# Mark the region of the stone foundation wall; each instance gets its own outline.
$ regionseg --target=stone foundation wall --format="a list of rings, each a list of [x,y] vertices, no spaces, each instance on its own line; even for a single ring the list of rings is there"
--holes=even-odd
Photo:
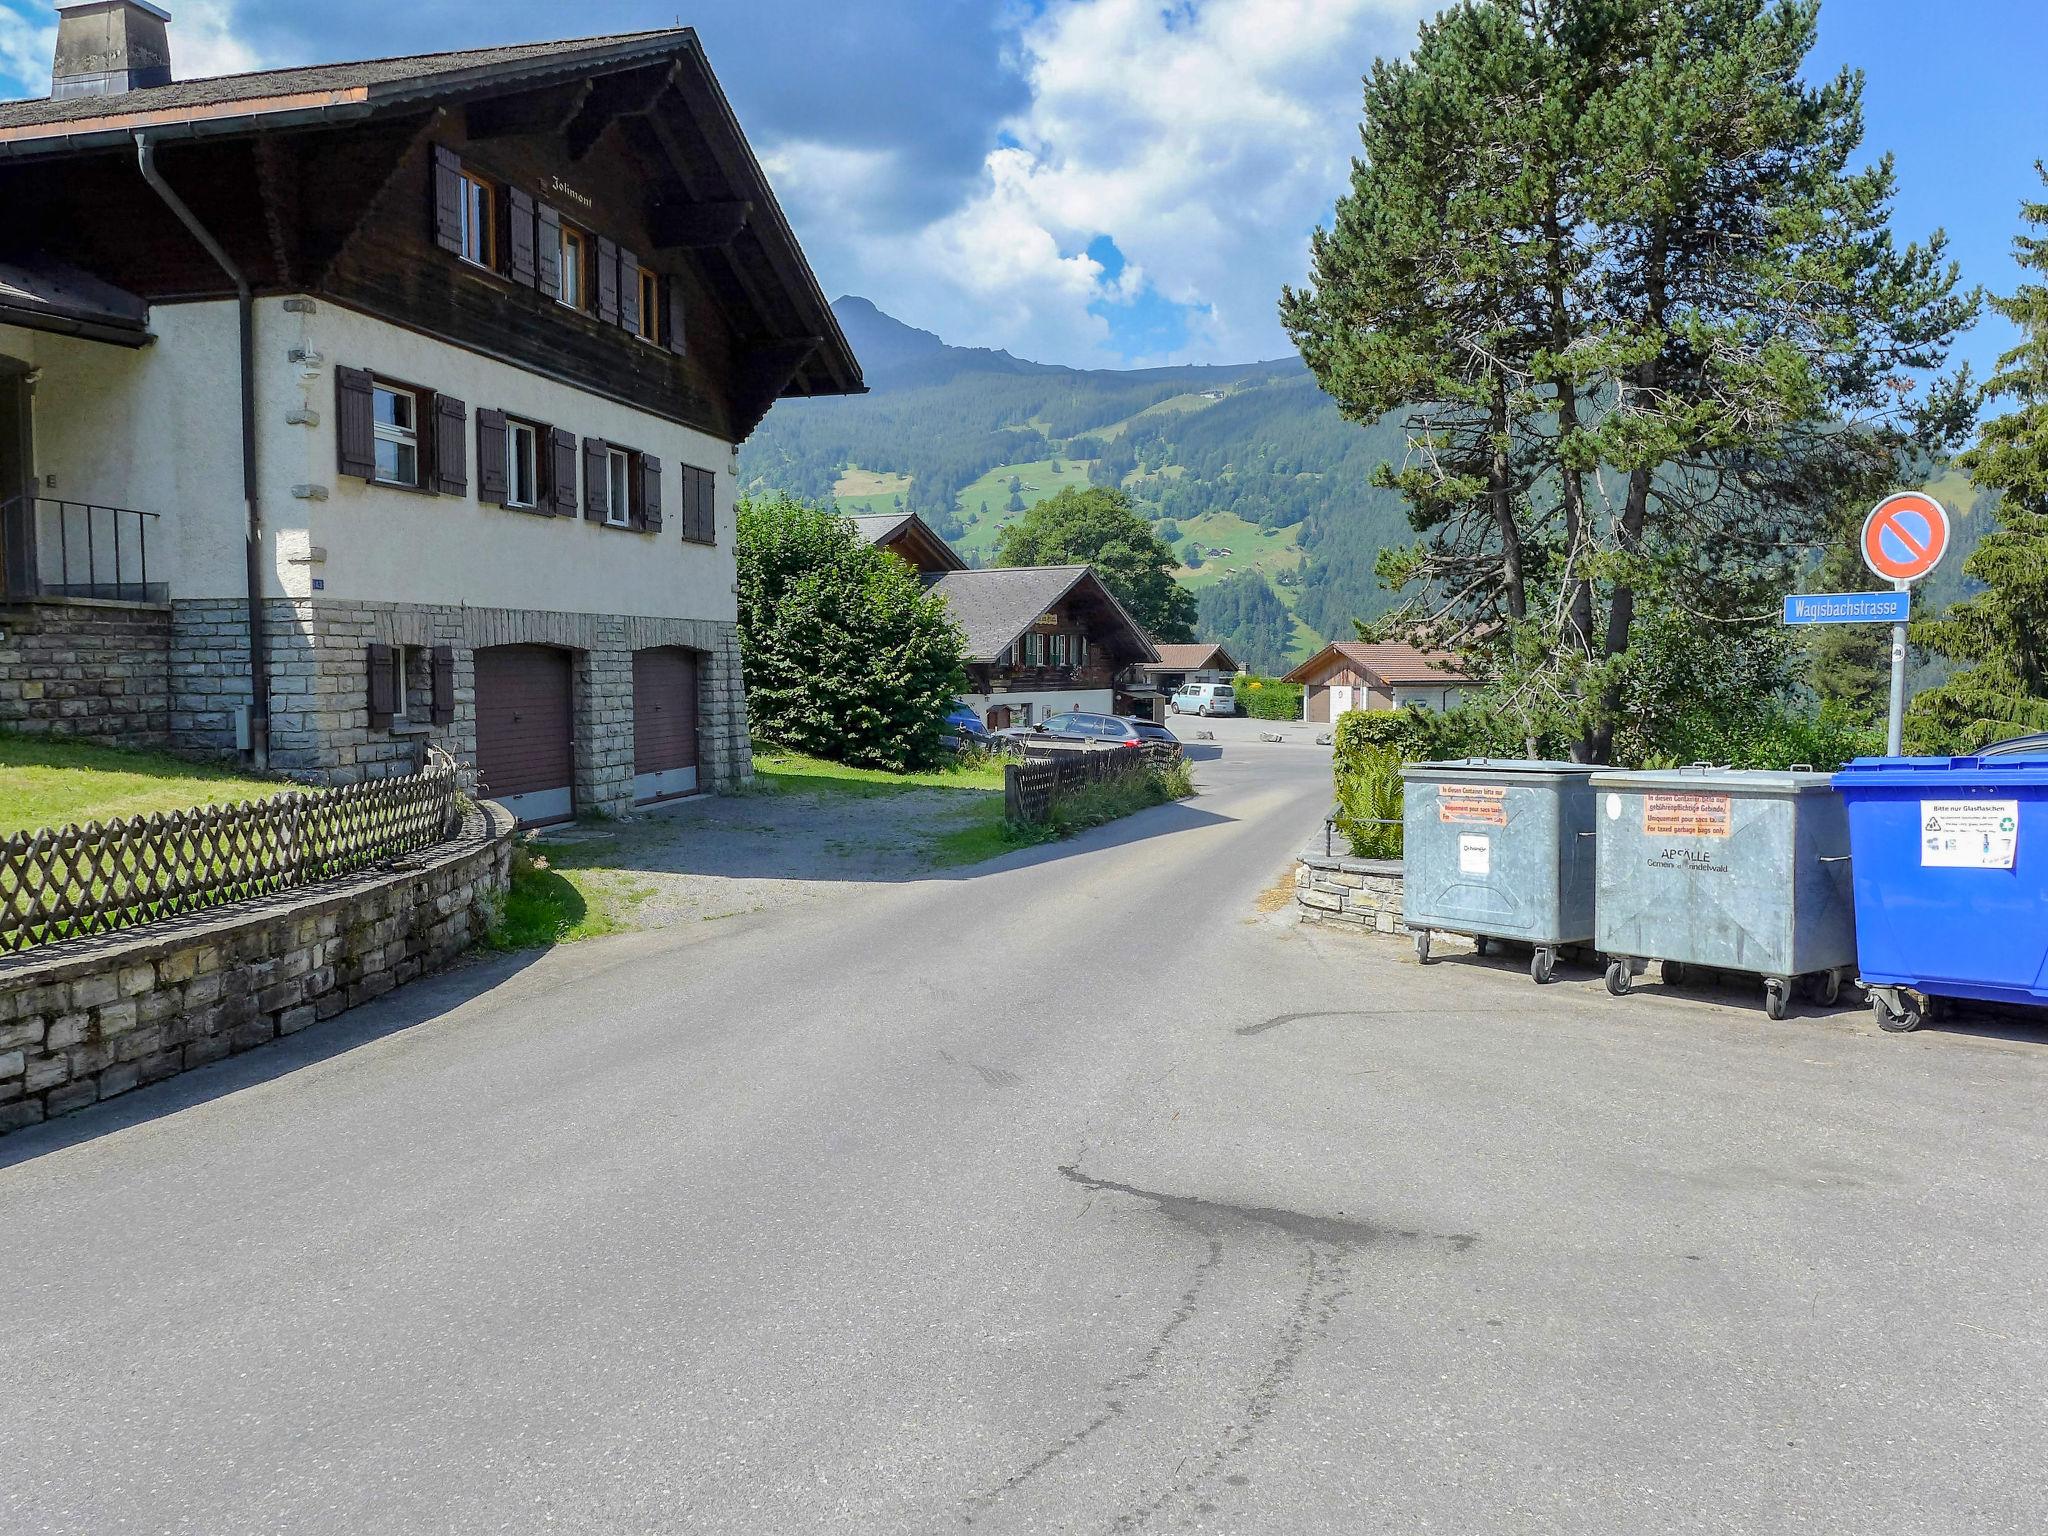
[[[28,733],[53,734],[105,744],[163,745],[169,737],[169,664],[172,645],[172,614],[162,606],[77,599],[45,599],[0,604],[0,727]]]
[[[487,803],[472,812],[458,838],[394,861],[394,865],[279,895],[99,937],[75,940],[0,959],[0,1133],[40,1122],[313,1025],[449,962],[480,938],[508,887],[513,822],[502,808]]]
[[[615,814],[630,808],[633,796],[633,651],[671,645],[700,652],[699,785],[712,792],[736,787],[753,775],[736,624],[720,621],[313,599],[270,599],[265,609],[271,685],[271,767],[308,782],[334,784],[413,772],[431,744],[466,766],[475,764],[475,650],[493,645],[552,645],[572,652],[577,808]],[[171,737],[182,744],[214,751],[233,750],[236,708],[248,701],[247,641],[241,602],[174,601]],[[445,726],[416,723],[397,729],[370,726],[367,652],[372,643],[454,651],[454,720]]]
[[[1399,860],[1369,860],[1307,852],[1299,857],[1296,876],[1296,902],[1300,919],[1388,934],[1407,933],[1403,920],[1403,866]]]

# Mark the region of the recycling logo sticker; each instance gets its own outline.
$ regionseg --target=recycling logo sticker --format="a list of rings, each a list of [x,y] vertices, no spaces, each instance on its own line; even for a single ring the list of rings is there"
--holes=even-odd
[[[2013,800],[1974,799],[1959,801],[1922,801],[1923,838],[1921,854],[1921,867],[2010,871],[2014,867],[2020,827],[2019,801]]]

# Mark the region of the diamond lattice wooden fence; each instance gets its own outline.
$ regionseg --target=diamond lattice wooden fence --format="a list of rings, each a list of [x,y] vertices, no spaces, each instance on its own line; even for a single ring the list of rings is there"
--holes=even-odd
[[[441,841],[454,833],[459,822],[456,778],[451,769],[324,789],[290,792],[272,798],[15,834],[0,842],[0,952],[13,952],[64,939],[113,931],[337,877]]]

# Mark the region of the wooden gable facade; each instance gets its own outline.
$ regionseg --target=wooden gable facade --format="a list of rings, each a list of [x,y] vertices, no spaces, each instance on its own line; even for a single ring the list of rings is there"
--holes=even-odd
[[[290,89],[297,71],[275,72],[277,94],[247,103],[148,111],[156,90],[105,99],[102,117],[17,122],[0,109],[0,204],[11,211],[0,249],[47,252],[154,304],[233,297],[234,285],[138,172],[136,134],[151,134],[156,168],[259,295],[312,294],[734,442],[746,437],[779,395],[850,393],[864,388],[855,363],[691,32],[568,44],[466,68],[462,54],[415,62],[436,64],[393,85],[327,92],[317,107]],[[579,304],[566,305],[555,231],[567,225],[582,242]],[[652,277],[651,323],[641,324],[641,271]],[[482,238],[465,246],[463,221],[483,209]],[[189,96],[212,82],[162,88]]]

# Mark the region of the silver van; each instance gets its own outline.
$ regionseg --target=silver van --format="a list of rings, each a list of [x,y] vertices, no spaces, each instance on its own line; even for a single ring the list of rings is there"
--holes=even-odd
[[[1201,716],[1235,716],[1237,707],[1233,685],[1225,683],[1188,683],[1181,686],[1170,698],[1170,708],[1174,713],[1191,714]]]

